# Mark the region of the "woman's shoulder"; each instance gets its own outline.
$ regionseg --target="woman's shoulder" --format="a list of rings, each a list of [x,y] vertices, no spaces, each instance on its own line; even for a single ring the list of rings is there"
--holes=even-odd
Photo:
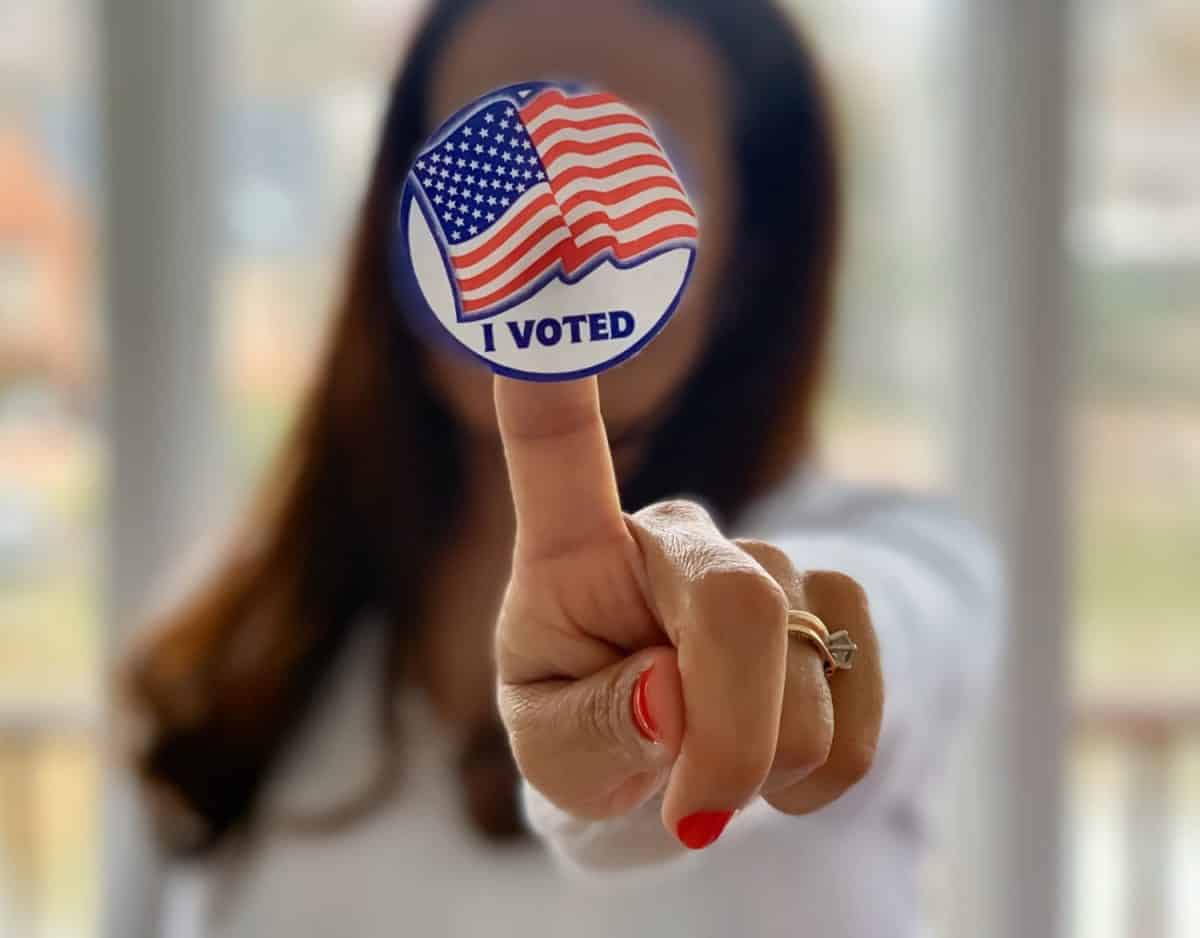
[[[781,526],[801,526],[806,529],[838,528],[846,529],[883,519],[906,518],[938,523],[970,530],[976,529],[951,496],[888,485],[854,481],[814,469],[802,469],[796,471],[770,490],[751,502],[741,519],[739,527],[754,528],[777,528]]]
[[[310,914],[320,923],[329,906],[321,898],[330,882],[358,889],[397,851],[432,834],[444,839],[454,834],[446,827],[452,812],[446,803],[447,752],[454,739],[418,690],[390,685],[384,664],[390,652],[392,629],[385,617],[369,612],[355,621],[346,644],[287,747],[270,770],[249,828],[196,863],[170,865],[163,911],[164,934],[244,935],[265,933],[258,925]],[[387,707],[394,708],[395,724],[388,730],[384,716]],[[311,923],[305,934],[331,933],[322,926]],[[304,883],[321,880],[321,890],[306,889]]]
[[[392,652],[393,627],[378,613],[365,613],[354,623],[346,645],[295,734],[271,772],[260,803],[261,817],[269,823],[301,824],[339,812],[381,786],[381,779],[393,775],[398,754],[402,752],[404,776],[408,781],[443,763],[446,749],[454,744],[449,729],[441,724],[420,691],[392,681],[386,663]]]
[[[371,784],[380,767],[385,686],[383,663],[388,653],[385,627],[372,616],[364,616],[354,624],[346,644],[292,739],[272,769],[260,806],[265,815],[303,815],[326,811],[335,804],[351,799]]]
[[[833,547],[857,553],[877,566],[885,558],[903,558],[906,569],[919,569],[938,581],[981,598],[988,606],[994,602],[1002,579],[999,554],[991,537],[948,496],[856,482],[812,471],[799,472],[749,506],[732,533],[785,544],[808,545],[801,553],[823,556]]]

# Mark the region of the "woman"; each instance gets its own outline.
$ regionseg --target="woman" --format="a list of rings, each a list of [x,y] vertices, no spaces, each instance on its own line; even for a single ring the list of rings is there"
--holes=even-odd
[[[838,225],[838,174],[830,119],[815,67],[783,17],[764,0],[450,1],[435,4],[393,89],[329,353],[286,453],[227,557],[210,579],[131,650],[124,689],[139,728],[136,762],[165,840],[195,863],[174,873],[169,891],[168,934],[243,935],[905,935],[917,929],[916,876],[925,827],[923,787],[991,657],[993,586],[989,554],[945,506],[846,487],[811,472],[813,408],[828,336]],[[401,184],[413,153],[443,118],[488,89],[532,78],[569,78],[607,87],[653,118],[698,205],[703,240],[694,278],[670,326],[634,360],[594,380],[547,386],[497,380],[447,351],[422,345],[392,298],[385,256]],[[860,650],[853,669],[825,676],[816,645],[786,635],[788,609],[807,611],[850,633]],[[593,875],[556,879],[555,862]]]

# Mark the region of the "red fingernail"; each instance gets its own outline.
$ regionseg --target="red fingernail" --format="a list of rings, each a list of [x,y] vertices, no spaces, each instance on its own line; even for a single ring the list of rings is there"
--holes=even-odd
[[[679,840],[690,849],[697,850],[705,848],[717,840],[733,815],[734,811],[713,811],[690,814],[678,823],[677,832]]]
[[[632,697],[632,713],[635,724],[642,735],[649,741],[658,743],[661,737],[657,726],[650,712],[647,695],[647,684],[655,667],[651,666],[641,673],[636,682]]]

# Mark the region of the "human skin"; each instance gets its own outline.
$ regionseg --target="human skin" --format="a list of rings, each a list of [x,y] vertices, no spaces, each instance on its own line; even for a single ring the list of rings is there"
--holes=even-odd
[[[512,568],[495,635],[500,708],[519,767],[529,782],[560,808],[578,817],[600,819],[622,815],[663,789],[662,823],[688,847],[704,847],[717,838],[731,814],[759,795],[786,814],[806,814],[837,798],[869,770],[879,733],[883,699],[878,647],[863,592],[852,579],[836,572],[797,572],[784,553],[766,542],[725,539],[701,507],[684,501],[661,502],[628,517],[621,510],[594,378],[547,387],[495,377],[495,400],[517,518]],[[850,631],[859,648],[853,669],[826,677],[815,648],[785,631],[788,608],[803,609]]]

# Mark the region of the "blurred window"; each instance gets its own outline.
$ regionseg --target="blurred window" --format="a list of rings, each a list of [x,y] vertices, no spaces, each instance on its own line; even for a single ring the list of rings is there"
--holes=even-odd
[[[79,0],[41,0],[0,6],[0,933],[13,935],[88,934],[95,919],[97,881],[94,856],[97,769],[91,735],[99,676],[97,545],[102,505],[103,436],[99,420],[94,180],[96,164],[90,4]]]
[[[951,468],[950,412],[944,389],[954,370],[952,281],[944,275],[951,250],[946,180],[953,143],[947,97],[940,93],[948,66],[943,47],[946,6],[941,0],[862,0],[834,4],[812,0],[788,0],[783,5],[793,13],[828,71],[843,147],[847,219],[833,378],[824,406],[824,458],[831,469],[843,477],[919,489],[934,489],[948,484]]]
[[[1076,84],[1075,196],[1070,228],[1079,303],[1077,360],[1080,374],[1074,410],[1076,544],[1075,689],[1085,721],[1069,784],[1076,834],[1075,933],[1100,938],[1122,935],[1191,936],[1200,930],[1200,844],[1200,581],[1196,568],[1200,553],[1200,4],[1177,0],[1094,0],[1081,7]]]
[[[425,3],[416,0],[356,0],[350,4],[322,0],[260,0],[254,3],[225,3],[225,33],[232,42],[225,79],[230,97],[222,147],[226,159],[225,250],[219,298],[222,379],[226,402],[226,432],[233,454],[235,496],[241,498],[265,468],[289,425],[316,360],[336,295],[354,214],[360,202],[391,75]]]

